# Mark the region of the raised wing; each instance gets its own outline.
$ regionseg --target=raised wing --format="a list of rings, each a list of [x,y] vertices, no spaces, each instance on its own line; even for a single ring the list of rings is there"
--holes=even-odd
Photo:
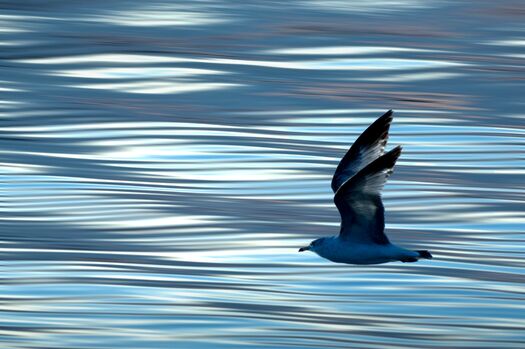
[[[396,162],[401,153],[401,147],[399,146],[373,161],[351,178],[341,185],[333,198],[341,216],[341,225],[340,238],[347,241],[368,244],[388,244],[389,240],[384,233],[384,208],[380,193]]]
[[[331,185],[333,191],[336,192],[342,184],[384,153],[384,148],[387,142],[389,128],[393,118],[393,111],[389,110],[368,127],[357,139],[341,160],[334,174]]]

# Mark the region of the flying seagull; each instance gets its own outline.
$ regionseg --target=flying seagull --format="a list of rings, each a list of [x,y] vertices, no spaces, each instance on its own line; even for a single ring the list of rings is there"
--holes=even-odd
[[[413,251],[392,244],[384,233],[384,208],[381,197],[381,191],[387,179],[392,172],[397,159],[400,155],[402,149],[400,145],[384,154],[384,149],[388,139],[388,133],[392,118],[393,111],[389,110],[372,124],[362,133],[339,163],[332,180],[331,187],[335,194],[334,201],[341,215],[341,224],[339,236],[319,238],[311,242],[309,246],[300,248],[299,252],[312,251],[324,258],[337,263],[358,264],[377,264],[395,261],[408,262],[415,262],[422,258],[431,260],[432,256],[428,250]]]

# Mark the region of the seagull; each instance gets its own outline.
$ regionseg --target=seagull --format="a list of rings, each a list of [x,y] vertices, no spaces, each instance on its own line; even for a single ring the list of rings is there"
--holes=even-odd
[[[336,169],[331,184],[334,195],[334,202],[339,211],[341,218],[341,223],[339,235],[331,237],[322,237],[311,242],[308,246],[300,248],[298,252],[311,251],[328,260],[339,263],[367,265],[398,261],[405,262],[415,262],[421,259],[432,259],[431,253],[426,250],[409,250],[391,243],[385,234],[384,209],[381,197],[381,191],[388,178],[393,171],[394,166],[401,153],[402,147],[398,146],[385,153],[384,151],[388,138],[388,131],[393,118],[393,111],[389,110],[368,127],[358,138],[342,159]]]

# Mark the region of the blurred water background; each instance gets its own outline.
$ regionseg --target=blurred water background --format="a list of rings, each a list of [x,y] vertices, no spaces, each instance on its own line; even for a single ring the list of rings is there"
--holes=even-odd
[[[525,7],[522,1],[365,1],[321,0],[265,1],[34,1],[1,1],[0,6],[0,77],[1,167],[4,204],[1,228],[0,347],[5,348],[474,348],[525,348],[525,195],[524,109]],[[389,145],[404,144],[404,152],[384,192],[388,235],[394,242],[416,249],[431,249],[435,260],[361,267],[333,264],[307,253],[298,254],[296,249],[316,237],[337,234],[339,221],[329,184],[337,162],[362,130],[390,107],[396,111]]]

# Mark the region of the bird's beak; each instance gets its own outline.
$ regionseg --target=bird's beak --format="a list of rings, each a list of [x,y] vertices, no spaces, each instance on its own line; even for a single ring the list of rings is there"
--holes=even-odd
[[[298,251],[298,252],[302,252],[307,251],[310,249],[309,246],[305,246],[307,247],[301,247]]]

